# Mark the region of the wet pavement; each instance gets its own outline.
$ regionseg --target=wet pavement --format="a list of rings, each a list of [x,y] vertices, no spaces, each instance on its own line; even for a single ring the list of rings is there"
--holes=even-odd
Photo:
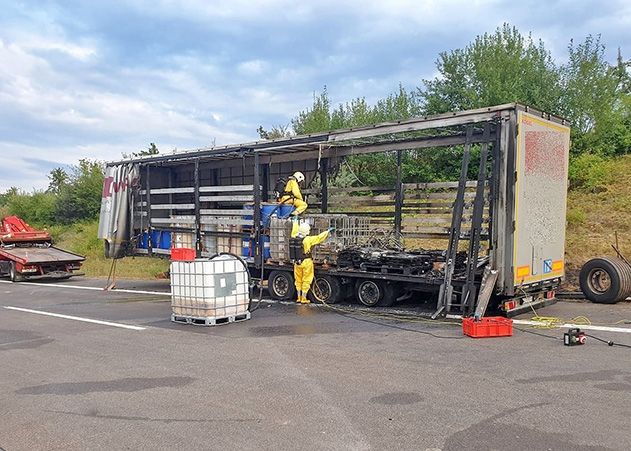
[[[103,288],[105,280],[75,278],[59,284],[0,284],[0,447],[7,450],[66,449],[422,449],[514,449],[571,449],[575,450],[628,449],[631,440],[629,395],[631,391],[631,349],[607,346],[592,340],[582,347],[563,347],[561,330],[515,329],[513,338],[477,339],[464,338],[458,325],[417,321],[393,321],[366,309],[334,311],[321,306],[291,305],[263,302],[248,321],[213,327],[173,324],[169,319],[168,281],[118,281],[118,288],[160,293],[107,292],[68,286]],[[602,306],[572,300],[547,307],[538,313],[568,319],[583,315],[595,323],[624,325],[631,317],[631,303]],[[3,305],[145,328],[134,330],[4,309]],[[631,344],[631,334],[600,332],[596,335]],[[403,312],[418,307],[408,304],[396,308]]]

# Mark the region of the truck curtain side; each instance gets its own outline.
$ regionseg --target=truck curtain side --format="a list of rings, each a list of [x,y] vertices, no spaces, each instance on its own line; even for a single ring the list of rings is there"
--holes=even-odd
[[[102,214],[100,237],[114,236],[126,255],[169,255],[171,247],[194,247],[198,256],[209,255],[223,248],[240,254],[241,244],[252,239],[255,244],[250,264],[255,277],[264,264],[264,276],[290,274],[291,266],[266,261],[265,239],[266,225],[262,223],[276,178],[298,171],[304,172],[310,212],[367,215],[377,227],[390,229],[409,247],[437,247],[440,242],[446,258],[440,272],[421,275],[372,273],[333,267],[318,267],[318,277],[345,283],[375,279],[382,289],[393,284],[408,291],[425,291],[439,294],[436,314],[470,314],[476,308],[483,281],[493,283],[491,304],[512,313],[551,301],[564,275],[563,262],[569,131],[565,120],[523,105],[511,104],[289,138],[188,151],[108,163],[108,170],[118,171],[117,187],[128,188],[127,195],[103,200],[108,210],[126,211],[122,223]],[[394,186],[335,187],[333,176],[349,156],[384,152],[394,174]],[[427,183],[422,180],[403,180],[402,163],[424,152],[454,152],[462,155],[460,171],[451,182]],[[466,271],[454,271],[456,256],[466,253]],[[125,166],[129,181],[120,173]]]

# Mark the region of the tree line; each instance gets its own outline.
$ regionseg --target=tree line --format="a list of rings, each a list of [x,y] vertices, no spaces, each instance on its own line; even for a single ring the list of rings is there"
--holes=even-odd
[[[557,62],[543,42],[521,32],[515,27],[505,24],[494,31],[478,36],[465,47],[440,53],[435,63],[438,74],[435,78],[420,80],[420,85],[410,91],[400,86],[389,95],[370,105],[363,96],[338,105],[332,104],[326,87],[314,97],[311,107],[299,112],[288,125],[276,125],[267,130],[260,126],[257,131],[263,140],[359,126],[380,122],[516,102],[530,105],[569,119],[572,127],[570,182],[573,189],[596,189],[605,183],[611,159],[631,152],[631,62],[624,60],[619,50],[616,61],[612,64],[605,59],[606,49],[599,36],[588,36],[581,42],[569,41],[567,49],[567,60]],[[0,212],[22,215],[34,223],[49,224],[54,222],[67,223],[95,219],[99,213],[104,166],[101,162],[82,160],[74,167],[54,169],[49,175],[50,184],[47,190],[26,193],[14,188],[0,194]],[[452,180],[458,176],[462,149],[457,146],[441,152],[424,149],[406,153],[402,168],[404,181],[424,182]],[[394,181],[393,156],[386,154],[350,156],[336,176],[336,183],[343,185],[380,185]],[[159,152],[153,143],[146,149],[126,156],[152,155]]]

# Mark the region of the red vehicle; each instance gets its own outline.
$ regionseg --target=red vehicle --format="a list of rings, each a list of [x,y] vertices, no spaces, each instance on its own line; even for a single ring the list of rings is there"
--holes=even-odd
[[[83,275],[76,272],[80,269],[85,257],[53,247],[52,238],[48,232],[36,230],[20,218],[16,216],[10,216],[2,219],[0,226],[0,275],[8,275],[13,283],[29,279],[43,279],[47,278],[66,279],[74,275]]]

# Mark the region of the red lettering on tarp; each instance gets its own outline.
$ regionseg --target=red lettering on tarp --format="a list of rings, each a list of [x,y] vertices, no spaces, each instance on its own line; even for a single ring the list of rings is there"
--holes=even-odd
[[[130,181],[127,179],[117,182],[114,181],[114,177],[106,177],[104,181],[103,192],[102,197],[107,198],[122,191],[126,191],[129,187],[134,188],[138,188],[140,185],[140,181],[138,177],[134,177]]]
[[[104,181],[103,192],[102,197],[105,198],[111,197],[112,193],[111,192],[111,186],[115,178],[111,177],[106,177]]]

